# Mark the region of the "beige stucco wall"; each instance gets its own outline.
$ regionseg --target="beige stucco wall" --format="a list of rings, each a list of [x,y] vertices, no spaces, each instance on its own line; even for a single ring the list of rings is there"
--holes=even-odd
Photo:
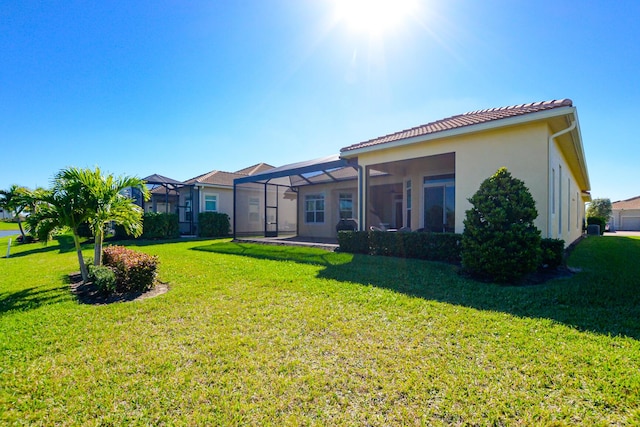
[[[494,174],[501,167],[506,167],[514,177],[523,180],[534,198],[539,215],[534,224],[541,230],[543,237],[559,237],[570,243],[581,235],[581,223],[575,219],[584,217],[584,205],[581,200],[576,200],[576,193],[580,197],[580,190],[576,184],[575,175],[569,168],[562,152],[554,141],[551,148],[552,154],[548,156],[548,140],[551,132],[546,123],[538,122],[529,124],[410,144],[358,154],[358,164],[375,168],[375,165],[449,153],[455,153],[455,202],[456,206],[455,221],[455,231],[459,233],[463,231],[464,214],[471,206],[468,200],[478,189],[482,181]],[[435,169],[425,170],[418,165],[407,172],[403,182],[410,178],[412,182],[413,203],[412,210],[412,229],[424,226],[423,211],[423,179],[425,175],[434,175],[453,172],[446,164],[439,170]],[[556,182],[558,187],[555,194],[557,204],[560,196],[559,186],[562,186],[563,209],[550,219],[547,213],[550,205],[550,166],[563,166],[563,176],[561,182]],[[558,229],[559,214],[563,215],[562,229]],[[570,209],[566,206],[569,195],[572,203]],[[547,227],[551,221],[551,228]]]
[[[585,205],[582,199],[581,189],[579,188],[575,171],[571,168],[561,148],[561,141],[553,141],[550,146],[549,163],[549,176],[548,205],[550,209],[547,213],[550,233],[550,237],[563,239],[566,243],[570,243],[577,239],[582,233],[582,227],[585,214]],[[543,237],[547,237],[546,230],[543,230]]]
[[[205,212],[205,197],[208,195],[217,195],[217,212],[226,214],[230,217],[231,232],[233,232],[233,188],[211,187],[200,187],[200,192],[199,190],[197,196],[199,199],[199,211],[195,213],[196,222],[198,212]]]
[[[348,193],[352,194],[353,202],[354,217],[357,217],[358,209],[358,199],[357,181],[352,180],[336,183],[312,185],[299,187],[298,199],[300,208],[298,214],[298,234],[301,236],[310,236],[326,238],[331,238],[336,237],[337,233],[335,228],[339,221],[339,204],[338,202],[340,193]],[[325,218],[324,223],[307,223],[305,216],[305,196],[311,194],[323,194],[325,198]]]

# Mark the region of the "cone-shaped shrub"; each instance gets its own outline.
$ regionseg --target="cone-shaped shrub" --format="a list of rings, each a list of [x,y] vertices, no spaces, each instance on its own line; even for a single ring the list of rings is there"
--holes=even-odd
[[[494,175],[483,182],[478,190],[469,200],[473,207],[466,211],[464,223],[465,227],[462,240],[462,264],[466,271],[476,278],[503,283],[515,283],[525,275],[537,269],[540,264],[540,231],[534,226],[534,220],[538,215],[533,198],[523,181],[513,177],[505,168],[501,168]]]

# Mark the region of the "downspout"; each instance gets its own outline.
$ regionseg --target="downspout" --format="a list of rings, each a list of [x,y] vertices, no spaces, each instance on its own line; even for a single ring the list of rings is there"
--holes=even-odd
[[[551,135],[548,140],[547,153],[548,164],[547,171],[548,191],[549,195],[548,199],[547,218],[547,237],[552,239],[552,217],[551,219],[552,212],[551,207],[554,202],[551,198],[553,194],[553,189],[551,189],[550,177],[551,165],[551,159],[550,155],[551,151],[551,144],[556,138],[574,130],[577,125],[576,119],[573,119],[570,126]],[[559,186],[563,183],[558,182]]]

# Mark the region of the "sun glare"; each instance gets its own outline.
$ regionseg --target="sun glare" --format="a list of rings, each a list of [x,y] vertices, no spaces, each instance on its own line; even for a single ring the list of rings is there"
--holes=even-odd
[[[379,36],[393,29],[398,27],[415,11],[416,5],[415,0],[335,0],[337,19],[345,23],[353,32],[366,33],[371,36]]]

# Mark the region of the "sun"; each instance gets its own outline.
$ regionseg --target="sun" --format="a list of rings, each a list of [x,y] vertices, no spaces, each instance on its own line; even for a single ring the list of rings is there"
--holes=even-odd
[[[386,33],[401,26],[415,11],[416,7],[416,0],[334,0],[336,17],[337,20],[343,22],[353,31],[359,33],[364,33],[370,36],[381,36]]]

